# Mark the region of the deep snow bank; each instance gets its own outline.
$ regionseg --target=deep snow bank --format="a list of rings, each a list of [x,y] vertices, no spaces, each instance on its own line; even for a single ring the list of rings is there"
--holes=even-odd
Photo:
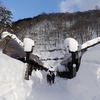
[[[28,90],[27,86],[24,81],[25,69],[26,68],[24,64],[21,62],[6,55],[0,52],[0,100],[26,100],[27,95],[28,91],[27,88]]]
[[[100,55],[100,45],[98,45],[94,47],[89,49],[83,56],[82,58],[81,65],[76,77],[74,79],[70,80],[68,80],[67,84],[67,88],[68,92],[73,98],[73,100],[100,100],[100,57],[99,59]]]

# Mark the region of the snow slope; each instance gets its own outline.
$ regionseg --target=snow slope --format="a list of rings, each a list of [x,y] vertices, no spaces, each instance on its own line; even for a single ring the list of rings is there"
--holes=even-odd
[[[26,66],[21,62],[6,55],[1,52],[0,53],[0,100],[25,100],[28,94],[28,89],[24,79],[24,77]]]
[[[67,87],[67,89],[70,94],[73,98],[73,100],[100,100],[100,58],[99,60],[100,54],[100,44],[90,49],[83,55],[81,65],[76,77],[73,79],[68,81],[67,84],[68,89]]]
[[[26,67],[23,63],[19,61],[9,57],[1,53],[0,54],[0,100],[100,100],[100,58],[99,60],[100,54],[100,45],[98,45],[96,46],[91,48],[83,55],[81,65],[79,70],[75,78],[71,79],[65,79],[58,77],[56,77],[55,82],[55,84],[49,85],[46,80],[46,75],[47,73],[43,71],[33,71],[29,81],[25,81],[24,78],[25,71]],[[59,54],[58,55],[59,57]]]

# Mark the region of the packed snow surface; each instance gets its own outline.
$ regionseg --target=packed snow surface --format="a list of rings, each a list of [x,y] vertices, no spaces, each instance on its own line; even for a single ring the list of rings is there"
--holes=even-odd
[[[61,78],[56,76],[54,84],[50,85],[47,83],[46,78],[47,73],[44,71],[37,70],[32,72],[32,76],[30,76],[30,80],[28,81],[24,80],[24,77],[26,66],[25,64],[19,61],[9,57],[1,53],[0,54],[0,100],[100,100],[100,58],[99,60],[100,54],[100,45],[96,45],[90,49],[83,55],[79,71],[77,73],[76,77],[72,79],[67,79]],[[59,54],[58,55],[59,57]]]

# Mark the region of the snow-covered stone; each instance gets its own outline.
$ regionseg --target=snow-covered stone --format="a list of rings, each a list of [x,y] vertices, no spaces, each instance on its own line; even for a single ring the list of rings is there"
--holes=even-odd
[[[73,38],[66,38],[64,41],[64,45],[66,49],[72,52],[74,52],[78,50],[78,46],[79,46],[77,41]]]
[[[24,38],[24,42],[23,40],[24,44],[24,51],[29,52],[31,52],[32,48],[34,45],[34,41],[32,39],[28,38]]]

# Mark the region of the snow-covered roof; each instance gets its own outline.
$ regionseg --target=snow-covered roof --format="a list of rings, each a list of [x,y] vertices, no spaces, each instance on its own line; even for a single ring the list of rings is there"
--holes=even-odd
[[[26,54],[25,55],[24,48],[14,39],[12,39],[8,36],[4,37],[6,38],[1,39],[0,44],[0,48],[3,52],[5,54],[11,56],[9,57],[18,58],[16,59],[20,58],[24,58]]]
[[[96,37],[98,38],[95,38],[86,42],[81,45],[81,49],[83,49],[91,46],[96,44],[100,42],[100,37]]]
[[[2,39],[6,37],[6,36],[10,36],[11,38],[15,40],[22,46],[23,46],[23,44],[21,40],[19,40],[15,34],[12,34],[6,31],[4,31],[3,33],[2,31],[1,37]]]
[[[9,41],[3,50],[3,54],[4,53],[14,58],[24,58],[25,56],[24,48],[20,45],[19,44],[18,42],[13,39]]]
[[[3,33],[2,31],[1,37],[2,39],[6,37],[7,36],[11,36],[11,33],[10,33],[6,31],[4,31]]]

